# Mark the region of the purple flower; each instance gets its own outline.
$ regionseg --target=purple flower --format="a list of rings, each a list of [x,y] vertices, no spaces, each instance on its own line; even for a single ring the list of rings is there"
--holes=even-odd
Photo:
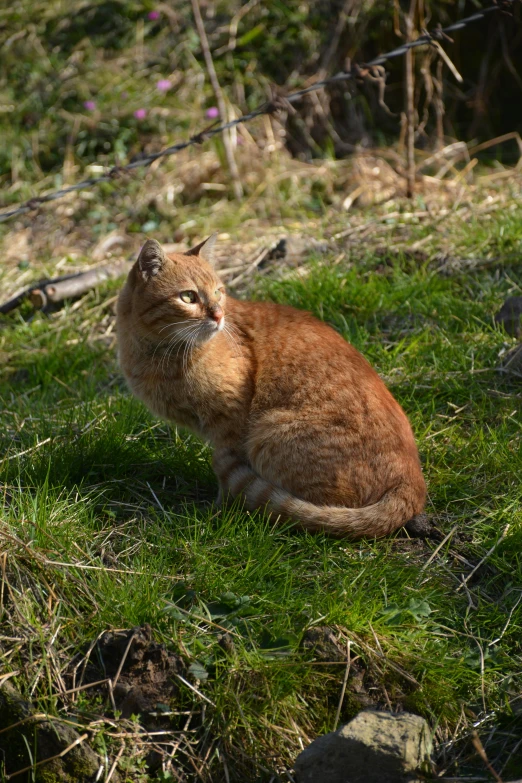
[[[156,87],[158,91],[162,92],[166,92],[171,89],[172,85],[171,81],[167,79],[161,79],[156,83]]]
[[[158,20],[160,17],[160,12],[156,10],[157,11],[154,10],[149,12],[147,16],[149,20],[154,21]]]
[[[145,118],[147,114],[147,110],[143,108],[141,108],[134,111],[134,117],[139,120],[145,119]]]
[[[96,108],[96,104],[95,102],[91,100],[86,100],[88,101],[84,101],[83,105],[86,110],[90,111],[94,111]]]
[[[217,107],[213,106],[213,107],[208,108],[205,113],[206,118],[211,119],[215,119],[220,116],[219,115],[219,110]]]

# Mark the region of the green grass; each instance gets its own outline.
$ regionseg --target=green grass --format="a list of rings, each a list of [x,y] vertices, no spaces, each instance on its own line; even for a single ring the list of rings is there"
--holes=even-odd
[[[81,307],[23,319],[19,314],[4,319],[0,333],[0,350],[6,359],[0,383],[4,508],[0,532],[3,554],[2,634],[19,642],[0,641],[3,669],[21,672],[11,681],[37,701],[39,708],[90,724],[94,708],[87,693],[77,702],[60,700],[57,672],[103,630],[150,623],[157,638],[179,652],[201,680],[196,687],[212,704],[182,684],[174,712],[194,711],[188,734],[209,754],[202,768],[204,780],[222,780],[225,766],[231,781],[284,779],[302,745],[317,734],[333,729],[345,667],[342,662],[328,665],[300,643],[308,628],[333,627],[367,671],[365,682],[376,704],[408,709],[426,716],[436,733],[439,769],[483,771],[465,740],[476,723],[499,770],[507,761],[504,779],[521,774],[520,757],[510,755],[522,726],[513,701],[521,686],[522,556],[520,380],[498,372],[499,352],[513,341],[495,327],[492,317],[520,270],[501,262],[462,275],[442,276],[428,262],[413,269],[409,260],[391,255],[386,265],[369,253],[335,265],[332,257],[309,263],[306,276],[266,277],[257,284],[253,295],[309,309],[339,330],[374,364],[408,413],[417,436],[429,489],[428,511],[444,534],[455,532],[424,570],[436,544],[398,538],[351,543],[271,527],[262,515],[248,515],[235,508],[217,513],[211,502],[217,490],[207,446],[153,417],[127,393],[116,365],[113,340],[96,327],[116,286],[85,297]],[[519,214],[491,227],[488,239],[520,253],[522,226]],[[125,755],[128,780],[149,780],[129,732]],[[361,708],[350,684],[340,713],[345,722]],[[119,746],[106,726],[95,731],[114,756]],[[463,590],[460,582],[493,546],[494,551]],[[226,628],[233,637],[234,651],[225,652],[218,636]],[[485,235],[469,236],[467,250],[471,258]],[[178,730],[186,720],[176,713],[171,727]],[[179,762],[194,774],[185,749]],[[506,538],[495,546],[508,523]]]
[[[328,255],[314,258],[295,274],[275,264],[250,287],[252,295],[308,309],[334,326],[373,363],[410,416],[417,438],[429,488],[428,513],[447,540],[435,556],[436,541],[410,540],[404,535],[377,542],[348,543],[271,527],[262,514],[250,516],[235,508],[219,513],[211,503],[217,492],[207,445],[153,417],[127,391],[116,363],[111,300],[120,285],[114,282],[47,316],[26,306],[0,319],[0,477],[3,502],[0,524],[0,671],[42,711],[73,721],[111,763],[124,747],[117,766],[123,781],[176,780],[168,771],[183,770],[186,780],[289,782],[294,758],[315,735],[334,729],[349,645],[353,665],[339,720],[345,723],[362,707],[356,681],[363,670],[365,695],[381,708],[407,709],[426,716],[434,732],[436,771],[449,775],[487,775],[469,740],[476,726],[492,764],[505,780],[522,776],[521,748],[522,629],[521,380],[498,371],[501,353],[516,343],[495,326],[493,316],[507,295],[521,294],[522,221],[520,180],[497,167],[470,169],[465,179],[421,180],[412,204],[395,195],[382,206],[344,211],[341,204],[359,183],[351,159],[335,161],[328,127],[322,151],[309,135],[303,118],[323,122],[310,102],[289,122],[282,140],[321,155],[320,161],[295,161],[284,147],[270,151],[277,125],[251,122],[234,150],[247,196],[239,206],[233,202],[221,139],[59,202],[0,228],[1,281],[8,294],[29,281],[91,265],[93,246],[114,230],[126,239],[120,255],[130,255],[145,234],[190,245],[217,229],[242,245],[245,262],[251,255],[250,239],[292,232],[321,239],[349,229]],[[206,125],[205,110],[216,102],[202,66],[189,5],[150,21],[151,3],[37,1],[0,12],[2,55],[8,80],[0,78],[2,204],[8,205],[89,176],[93,163],[109,166],[186,138]],[[162,753],[178,748],[173,763],[163,758],[164,776],[148,773],[145,760],[153,743],[134,722],[115,716],[105,698],[90,691],[63,694],[66,667],[104,630],[145,624],[185,661],[187,685],[179,681]],[[240,22],[235,53],[215,54],[228,41],[231,16],[240,3],[220,4],[207,25],[219,77],[237,114],[266,99],[266,84],[286,71],[298,86],[317,69],[317,54],[331,41],[331,19],[309,3],[258,3]],[[350,23],[356,62],[393,47],[390,10],[375,6],[380,32],[362,13]],[[348,99],[367,138],[396,132],[378,130],[373,98],[360,90]],[[337,635],[339,649],[311,650],[305,644],[309,630],[326,626]],[[400,102],[401,63],[397,60],[388,80],[387,99]],[[472,47],[467,76],[473,82],[480,67],[481,46]],[[503,130],[519,97],[501,104]],[[493,549],[464,590],[461,581]],[[169,77],[173,89],[160,94],[155,83]],[[418,246],[425,255],[414,261],[407,251]],[[133,117],[137,108],[147,109],[145,121]]]

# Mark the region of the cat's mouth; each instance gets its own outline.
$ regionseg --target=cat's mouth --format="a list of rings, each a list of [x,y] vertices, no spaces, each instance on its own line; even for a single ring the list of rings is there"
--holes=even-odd
[[[216,335],[216,334],[224,329],[225,323],[225,318],[223,315],[220,320],[216,322],[214,319],[210,318],[204,322],[206,335],[206,339],[210,339]],[[202,338],[205,339],[205,336]]]

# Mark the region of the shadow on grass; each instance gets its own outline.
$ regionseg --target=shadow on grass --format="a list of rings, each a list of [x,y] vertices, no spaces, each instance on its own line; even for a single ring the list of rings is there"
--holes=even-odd
[[[82,495],[102,488],[105,502],[134,504],[146,502],[157,506],[158,502],[167,507],[178,506],[185,501],[210,501],[217,493],[217,487],[210,464],[209,448],[196,438],[152,417],[142,404],[132,398],[126,388],[112,355],[105,349],[86,344],[67,346],[60,341],[44,350],[30,349],[25,362],[18,361],[5,372],[0,387],[0,398],[2,402],[0,447],[5,455],[0,467],[0,474],[6,483],[24,486],[29,492],[45,485],[67,491],[75,489]]]

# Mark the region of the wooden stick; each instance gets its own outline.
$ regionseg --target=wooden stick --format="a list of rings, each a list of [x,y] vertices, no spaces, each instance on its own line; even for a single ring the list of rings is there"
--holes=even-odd
[[[227,122],[227,112],[223,92],[219,83],[215,69],[199,5],[199,0],[191,0],[195,20],[206,65],[210,80],[216,99],[222,122]],[[233,183],[235,198],[239,201],[243,196],[243,190],[232,146],[230,131],[228,130],[223,132],[223,141],[229,169]]]
[[[112,687],[114,688],[117,683],[124,665],[126,659],[133,642],[137,635],[136,632],[131,635],[119,665],[118,669],[114,678],[112,681]]]
[[[125,749],[125,743],[122,741],[120,748],[112,764],[107,775],[105,783],[108,783],[113,776],[117,767],[119,759],[121,758]]]
[[[20,674],[20,670],[14,670],[14,671],[4,674],[0,675],[0,687],[9,679]]]
[[[432,44],[434,45],[437,50],[440,57],[445,63],[455,78],[459,83],[463,83],[463,78],[447,54],[437,40],[433,40]]]
[[[75,274],[50,279],[49,278],[43,279],[17,292],[11,299],[0,305],[0,314],[7,314],[20,305],[24,299],[26,299],[34,288],[38,288],[46,285],[77,276],[76,274]]]
[[[439,57],[437,64],[436,73],[437,73],[436,77],[433,77],[433,82],[435,89],[435,98],[434,103],[436,119],[437,148],[441,150],[444,146],[444,121],[445,109],[443,95],[443,72],[444,60]]]
[[[333,730],[336,731],[338,726],[339,721],[342,707],[344,699],[350,671],[351,665],[351,640],[346,641],[347,655],[347,660],[346,667],[339,701],[334,722]]]
[[[71,298],[77,297],[94,288],[102,282],[122,276],[130,267],[126,261],[118,264],[102,266],[87,271],[76,276],[49,283],[40,288],[35,288],[30,292],[29,297],[33,305],[37,308],[45,307],[47,303],[56,303]]]
[[[478,754],[482,760],[497,783],[502,783],[502,779],[493,767],[490,762],[488,758],[485,750],[480,739],[475,729],[472,733],[472,742]]]
[[[471,155],[497,144],[503,143],[510,140],[516,140],[519,149],[519,153],[522,157],[522,140],[520,135],[517,131],[513,131],[494,138],[488,141],[481,143],[470,148],[469,153]]]
[[[180,675],[176,673],[173,674],[191,690],[201,698],[210,704],[214,707],[216,707],[215,703],[208,698],[202,693],[193,685]]]
[[[407,197],[411,199],[414,195],[415,183],[414,133],[414,56],[413,49],[408,49],[405,55],[405,88],[406,94],[405,98],[406,108],[406,148],[407,158],[406,163],[407,175]],[[406,41],[410,42],[413,37],[414,16],[416,7],[416,0],[411,0],[409,12],[405,18],[406,28]]]
[[[439,544],[429,557],[425,564],[421,567],[420,572],[421,574],[430,564],[434,559],[438,553],[451,537],[452,537],[458,526],[459,525],[455,525]]]
[[[107,280],[114,279],[123,275],[130,269],[130,265],[127,261],[114,264],[101,266],[82,272],[54,278],[43,279],[20,291],[12,298],[0,306],[0,314],[7,314],[20,305],[28,297],[35,308],[41,309],[51,302],[56,303],[68,298],[77,297]]]

